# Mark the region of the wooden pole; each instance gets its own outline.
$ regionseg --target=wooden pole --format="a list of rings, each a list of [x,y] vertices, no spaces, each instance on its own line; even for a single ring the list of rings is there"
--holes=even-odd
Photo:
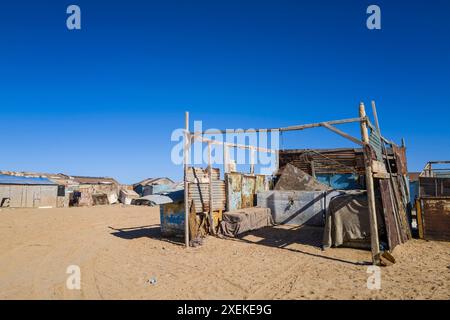
[[[319,123],[313,123],[309,124],[297,125],[287,127],[277,128],[252,129],[242,129],[236,130],[232,133],[245,133],[267,131],[292,131],[301,130],[318,127],[322,126],[323,122]],[[346,119],[326,121],[329,125],[343,124],[359,122],[363,119],[360,118],[350,118]],[[194,132],[193,135],[216,134],[226,134],[228,130],[213,130],[211,129],[206,131],[200,132]]]
[[[188,186],[187,176],[188,170],[189,154],[190,144],[189,121],[189,112],[185,112],[185,139],[183,147],[184,163],[184,191],[185,221],[185,247],[188,248],[189,246],[189,219]]]
[[[225,144],[223,144],[223,150],[224,174],[228,173],[229,171],[229,150],[227,145]]]
[[[389,155],[385,145],[386,141],[382,141],[382,150],[386,158],[387,170],[390,175],[389,180],[389,186],[390,184],[389,190],[391,202],[394,211],[395,217],[395,221],[394,219],[395,224],[398,243],[402,243],[401,233],[398,220],[398,211],[397,199],[396,195],[393,191],[395,187],[392,177],[392,170],[389,158]],[[376,128],[381,138],[382,137],[378,117],[375,101],[371,101],[372,108],[372,112],[374,117]]]
[[[369,216],[371,239],[371,243],[372,261],[374,265],[380,265],[380,254],[378,232],[376,214],[375,196],[374,187],[373,175],[372,170],[372,162],[371,155],[367,153],[367,148],[364,148],[365,168],[366,184],[368,199],[369,212]],[[360,122],[361,130],[361,134],[363,142],[367,145],[369,144],[369,137],[368,133],[367,124],[364,120]],[[365,105],[361,102],[359,108],[359,113],[361,119],[366,117]]]
[[[213,186],[212,173],[211,152],[211,143],[209,142],[207,146],[208,148],[208,170],[209,180],[208,178],[209,184],[209,212],[210,226],[210,230],[211,234],[215,234],[214,230],[213,207]]]
[[[255,172],[255,150],[252,148],[250,148],[250,174],[254,174]]]

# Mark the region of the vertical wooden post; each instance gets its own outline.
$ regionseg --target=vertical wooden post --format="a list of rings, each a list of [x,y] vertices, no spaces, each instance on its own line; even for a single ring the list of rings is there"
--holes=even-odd
[[[274,154],[275,154],[275,170],[274,172],[275,174],[278,173],[279,167],[279,152],[281,151],[277,150],[276,150]]]
[[[254,174],[255,170],[255,152],[254,148],[249,147],[251,148],[249,148],[250,154],[250,174]]]
[[[369,212],[369,216],[371,239],[371,244],[372,260],[373,264],[378,265],[380,264],[380,254],[378,233],[376,213],[375,197],[373,176],[372,169],[372,162],[371,155],[367,153],[367,149],[364,147],[365,168],[366,184],[368,200]],[[369,144],[369,137],[368,133],[367,124],[365,120],[360,122],[362,139],[366,146]],[[359,108],[359,114],[360,118],[366,118],[365,106],[361,101]]]
[[[208,178],[209,184],[209,212],[210,226],[210,230],[211,234],[215,234],[214,230],[213,207],[213,186],[212,173],[211,152],[211,142],[208,142],[207,149],[208,147],[208,170],[209,180]]]
[[[379,135],[381,136],[381,133],[379,123],[375,101],[371,101],[372,108],[372,112],[374,117],[375,125],[377,129]],[[383,144],[384,146],[384,143]]]
[[[188,170],[189,154],[190,144],[189,121],[189,112],[185,112],[185,140],[183,145],[184,165],[184,191],[185,221],[185,245],[187,249],[189,246],[189,215],[188,190],[188,183],[187,178]]]
[[[225,142],[223,145],[223,150],[224,174],[229,172],[229,151],[228,147]]]

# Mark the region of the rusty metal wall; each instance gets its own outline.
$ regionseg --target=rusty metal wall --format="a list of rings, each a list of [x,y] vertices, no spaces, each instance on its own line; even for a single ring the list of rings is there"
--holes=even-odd
[[[227,210],[229,211],[236,210],[242,208],[242,174],[234,172],[226,174],[226,178],[225,178],[227,189]]]
[[[437,240],[450,241],[450,197],[431,197],[429,198],[424,198],[420,199],[422,207],[422,217],[423,235],[424,239],[429,240]]]
[[[317,149],[313,150],[305,149],[279,150],[279,168],[282,169],[286,164],[290,163],[308,174],[313,176],[318,173],[354,173],[365,174],[364,157],[362,149],[344,148],[338,149]]]
[[[235,172],[231,173],[227,173],[225,179],[227,187],[227,210],[229,211],[246,208],[254,207],[256,203],[256,193],[266,191],[265,175],[252,175]]]
[[[242,182],[242,201],[241,208],[239,209],[253,207],[255,206],[256,198],[255,199],[256,193],[256,177],[254,176],[247,175],[243,175]]]
[[[419,177],[419,197],[423,198],[424,197],[450,197],[450,178],[423,177]]]

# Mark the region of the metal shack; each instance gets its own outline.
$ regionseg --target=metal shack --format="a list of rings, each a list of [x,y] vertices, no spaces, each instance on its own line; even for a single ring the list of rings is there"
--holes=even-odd
[[[175,182],[165,176],[160,178],[149,178],[141,181],[133,185],[133,190],[141,196],[145,196],[149,195],[158,194],[165,192],[173,188]]]
[[[0,207],[27,208],[50,207],[56,207],[57,203],[58,185],[46,178],[38,177],[15,176],[0,174]]]
[[[450,241],[450,161],[429,161],[419,176],[418,196],[416,202],[417,219],[419,235],[420,238],[428,240],[435,240]]]

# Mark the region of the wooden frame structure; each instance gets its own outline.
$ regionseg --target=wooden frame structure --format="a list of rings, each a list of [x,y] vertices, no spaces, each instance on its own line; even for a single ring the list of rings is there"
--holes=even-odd
[[[374,183],[373,178],[386,178],[387,172],[384,163],[377,161],[373,161],[369,153],[370,149],[366,147],[370,144],[368,128],[375,130],[379,135],[383,145],[385,143],[397,146],[396,144],[381,136],[375,104],[372,100],[372,109],[375,120],[376,126],[372,124],[366,114],[364,103],[362,101],[359,106],[359,117],[307,124],[297,125],[285,127],[264,129],[242,129],[233,131],[234,134],[245,133],[277,131],[279,132],[292,131],[298,131],[312,128],[321,127],[325,128],[364,148],[364,158],[366,186],[367,191],[370,217],[369,216],[371,235],[371,250],[373,263],[378,265],[380,262],[380,254],[376,210]],[[244,145],[225,142],[204,138],[203,135],[208,134],[226,134],[228,130],[212,130],[193,132],[189,132],[189,113],[185,112],[185,140],[183,146],[184,162],[185,214],[185,246],[189,247],[189,222],[188,184],[187,177],[189,154],[192,144],[195,140],[208,144],[208,158],[209,182],[210,185],[209,200],[212,204],[212,183],[211,174],[212,170],[211,157],[211,144],[223,145],[224,151],[223,155],[225,172],[227,172],[228,162],[229,162],[228,151],[229,147],[241,148],[250,150],[250,171],[254,174],[254,152],[276,153],[278,166],[278,150],[264,148],[248,145]],[[360,123],[361,138],[356,138],[334,126],[348,123]],[[212,207],[211,205],[209,214],[212,222]]]

